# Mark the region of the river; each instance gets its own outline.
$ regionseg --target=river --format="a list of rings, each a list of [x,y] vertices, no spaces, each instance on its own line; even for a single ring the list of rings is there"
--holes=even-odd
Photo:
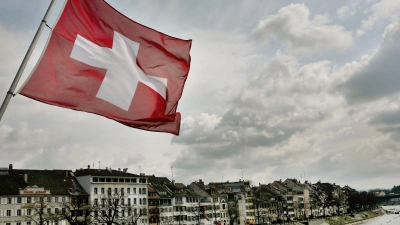
[[[361,223],[356,224],[358,225],[400,225],[400,214],[386,214],[386,215],[371,219]],[[384,209],[387,210],[394,208],[395,209],[400,210],[400,205],[395,205],[397,206],[383,206]]]

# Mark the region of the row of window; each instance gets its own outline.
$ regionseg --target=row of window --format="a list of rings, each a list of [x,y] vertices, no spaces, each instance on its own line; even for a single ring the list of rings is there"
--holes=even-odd
[[[138,178],[140,179],[134,178],[118,178],[100,177],[92,177],[92,182],[95,183],[138,183],[139,180],[139,183],[146,183],[146,179],[144,178]]]
[[[118,188],[114,188],[114,194],[119,194],[123,196],[125,195],[125,190],[124,188],[120,188],[120,191]],[[97,187],[95,187],[93,192],[95,193],[93,194],[105,194],[105,188],[100,188],[100,193],[99,190]],[[140,194],[147,194],[146,189],[147,188],[138,188],[139,195]],[[110,195],[112,194],[112,189],[110,188],[107,189],[107,194]],[[126,194],[131,194],[131,188],[126,188]],[[136,194],[137,193],[137,189],[136,188],[132,188],[132,194]]]
[[[137,224],[147,224],[147,220],[148,222],[147,218],[143,218],[145,219],[139,219],[137,220]],[[121,225],[130,225],[133,223],[129,222],[121,222]],[[93,224],[91,225],[105,225],[103,224],[91,223]],[[182,223],[181,225],[183,225]]]
[[[131,206],[131,202],[132,204],[131,198],[123,199],[123,198],[119,200],[121,201],[120,205],[125,206]],[[139,205],[147,205],[147,198],[139,198]],[[101,203],[101,207],[102,205],[103,207],[107,204],[107,200],[106,198],[102,198],[103,199],[100,199]],[[99,205],[99,199],[95,198],[94,201],[94,205]],[[137,198],[132,198],[133,200],[133,205],[137,205]]]
[[[19,222],[12,223],[10,222],[4,224],[6,225],[27,225],[36,224],[36,223],[28,221],[29,222]],[[49,225],[57,225],[59,224],[58,221],[47,221],[46,224]]]
[[[115,213],[115,217],[116,219],[121,218],[135,216],[139,215],[139,212],[141,216],[147,216],[147,209],[143,208],[145,209],[134,209],[122,210],[117,213]],[[112,213],[114,213],[111,211],[107,213],[106,210],[96,211],[98,210],[94,211],[94,216],[95,218],[99,217],[99,213],[103,214],[102,215],[102,217],[108,217],[106,216],[112,217]]]
[[[182,215],[179,215],[175,216],[170,216],[160,217],[160,220],[164,222],[182,221],[198,221],[198,216],[190,216]],[[207,218],[216,218],[211,215],[212,214],[207,214]],[[200,215],[200,219],[204,219],[205,218],[204,215]],[[216,216],[219,217],[219,216],[220,215]]]
[[[34,209],[18,209],[14,210],[3,210],[3,213],[0,209],[0,217],[5,216],[9,217],[14,216],[26,216],[33,215],[34,211]],[[57,214],[61,214],[59,213],[65,214],[66,210],[65,208],[61,208],[61,210],[58,208],[54,208],[54,212],[52,209],[53,208],[46,208],[45,213],[52,214],[52,213]]]
[[[193,207],[181,206],[175,206],[173,207],[160,207],[160,212],[172,212],[172,210],[176,212],[185,212],[183,211],[192,212],[197,212],[199,211],[199,207],[197,206]],[[215,210],[226,209],[226,205],[224,204],[222,204],[222,207],[221,207],[217,205],[213,205],[201,206],[201,211],[206,210]]]
[[[186,197],[186,202],[189,203],[199,202],[199,197]],[[216,197],[213,197],[212,199],[213,203],[218,203],[220,202],[220,198]],[[182,198],[180,197],[178,197],[174,199],[176,200],[174,201],[178,202],[182,202]]]
[[[43,202],[65,202],[67,198],[65,197],[8,197],[6,198],[0,198],[0,204],[19,204],[26,203]]]

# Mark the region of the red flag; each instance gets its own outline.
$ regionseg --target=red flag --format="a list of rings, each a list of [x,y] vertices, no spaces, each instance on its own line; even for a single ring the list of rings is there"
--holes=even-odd
[[[118,12],[102,0],[83,1],[79,0],[68,0],[65,5],[63,11],[54,28],[45,50],[29,79],[20,91],[22,95],[45,103],[104,116],[131,127],[152,131],[173,133],[178,136],[180,125],[180,114],[176,111],[190,67],[190,54],[191,40],[183,40],[169,36],[134,22]]]

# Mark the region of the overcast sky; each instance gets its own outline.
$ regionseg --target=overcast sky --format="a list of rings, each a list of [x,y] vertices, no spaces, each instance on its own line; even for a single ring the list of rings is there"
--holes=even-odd
[[[201,179],[206,182],[249,180],[255,185],[269,183],[279,179],[294,178],[302,180],[329,182],[358,189],[387,188],[399,185],[400,153],[400,0],[346,0],[324,1],[317,0],[299,1],[280,0],[222,1],[147,0],[143,1],[107,0],[110,5],[137,22],[172,36],[193,40],[191,52],[191,68],[178,109],[182,116],[180,136],[137,130],[97,115],[52,106],[18,95],[12,99],[0,123],[0,168],[12,164],[19,169],[73,169],[91,167],[128,168],[128,172],[163,176],[185,184]],[[1,0],[0,13],[0,102],[4,98],[50,2],[49,0]],[[38,60],[50,31],[46,27],[18,87],[22,84]],[[48,24],[53,25],[65,1],[58,0]]]

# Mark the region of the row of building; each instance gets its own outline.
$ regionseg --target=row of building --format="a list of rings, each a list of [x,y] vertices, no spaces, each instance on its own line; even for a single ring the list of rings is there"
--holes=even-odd
[[[127,169],[94,169],[89,167],[75,171],[67,170],[36,170],[16,169],[10,164],[8,168],[0,168],[0,225],[62,225],[75,224],[156,225],[160,224],[171,225],[232,225],[265,224],[281,221],[300,219],[305,219],[316,216],[338,214],[347,211],[345,193],[349,191],[356,191],[346,186],[342,187],[332,184],[319,182],[315,184],[307,182],[302,183],[295,179],[290,179],[275,181],[269,184],[251,185],[249,181],[240,180],[236,182],[213,182],[206,184],[201,180],[193,182],[189,185],[185,185],[166,178],[150,175],[128,173]]]

